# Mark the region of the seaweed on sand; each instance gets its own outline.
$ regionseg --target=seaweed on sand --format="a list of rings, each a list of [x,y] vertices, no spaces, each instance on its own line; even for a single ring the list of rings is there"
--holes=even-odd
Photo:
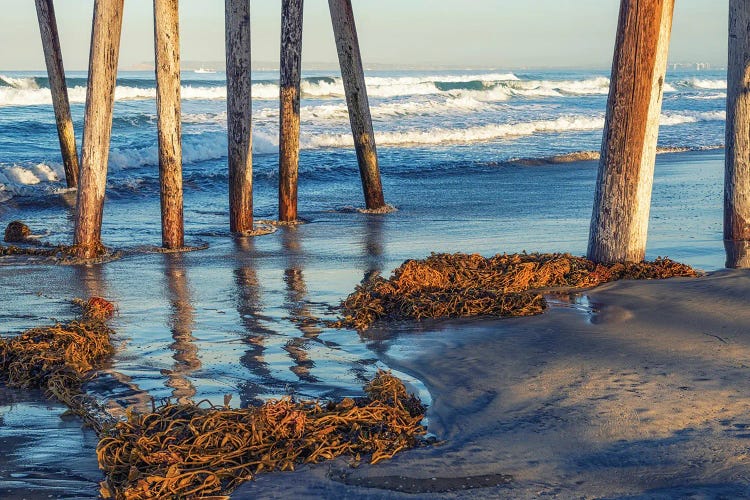
[[[109,358],[115,352],[109,337],[113,332],[105,323],[114,313],[114,305],[101,298],[95,297],[85,301],[76,301],[82,308],[81,319],[45,327],[32,328],[15,337],[0,339],[0,380],[10,387],[29,388],[40,388],[64,403],[96,430],[100,430],[103,424],[103,412],[92,398],[85,395],[82,388],[91,371]]]
[[[371,454],[371,464],[389,458],[399,451],[416,446],[418,437],[426,432],[421,423],[425,409],[414,396],[408,394],[402,382],[389,373],[380,371],[365,388],[366,397],[357,399],[346,398],[337,403],[322,404],[316,401],[296,401],[286,398],[247,409],[205,408],[195,405],[167,404],[147,414],[129,414],[127,421],[119,423],[103,435],[97,450],[99,462],[108,479],[102,483],[101,493],[104,498],[144,499],[204,497],[208,495],[225,494],[262,471],[293,470],[297,464],[314,463],[348,454],[359,460],[360,455]]]
[[[84,393],[83,385],[114,352],[110,337],[113,332],[105,323],[115,312],[114,304],[95,296],[87,301],[77,300],[83,311],[78,320],[28,330],[15,337],[0,339],[0,380],[12,387],[41,388],[67,405],[97,432],[100,439],[97,450],[99,464],[106,476],[100,491],[104,498],[132,499],[204,497],[208,495],[224,495],[262,471],[293,470],[296,464],[313,463],[349,454],[358,462],[361,455],[371,455],[370,462],[376,463],[417,444],[426,430],[421,424],[426,409],[417,398],[409,394],[401,381],[389,373],[381,371],[364,388],[366,398],[345,398],[339,402],[297,401],[287,398],[246,409],[230,409],[227,400],[224,407],[203,408],[198,404],[164,404],[147,413],[127,412],[127,420],[118,422],[92,397]]]
[[[660,279],[678,276],[697,276],[695,269],[662,257],[650,262],[603,265],[584,258],[560,253],[534,253],[498,254],[489,258],[476,254],[454,254],[434,253],[424,260],[406,260],[388,279],[375,275],[365,280],[340,305],[342,318],[331,325],[365,330],[378,321],[395,321],[411,319],[457,317],[487,315],[504,317],[540,314],[547,306],[540,290],[548,288],[581,289],[620,279]]]

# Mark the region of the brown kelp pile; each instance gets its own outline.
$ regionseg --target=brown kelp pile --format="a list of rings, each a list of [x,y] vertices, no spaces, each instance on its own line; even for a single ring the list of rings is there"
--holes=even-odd
[[[380,276],[371,277],[358,286],[341,304],[342,319],[332,325],[340,327],[351,327],[361,330],[368,329],[375,321],[394,321],[410,319],[456,317],[486,315],[506,317],[540,314],[547,304],[539,290],[556,287],[580,289],[619,279],[660,279],[679,276],[697,276],[694,269],[663,257],[650,262],[602,265],[583,258],[561,253],[499,254],[489,258],[476,254],[433,254],[423,260],[406,260],[388,280]]]
[[[196,405],[167,404],[148,414],[130,414],[127,421],[119,423],[103,436],[97,450],[100,467],[106,472],[107,480],[102,483],[101,494],[106,498],[142,499],[161,498],[193,498],[226,493],[262,471],[293,470],[296,464],[314,463],[344,455],[359,456],[371,453],[371,463],[392,457],[397,452],[414,446],[426,429],[420,424],[425,411],[417,398],[408,394],[402,382],[390,374],[380,371],[365,388],[366,397],[325,404],[314,401],[296,401],[286,398],[248,409],[202,408]]]
[[[30,329],[17,336],[0,340],[0,380],[11,387],[30,388],[41,388],[64,403],[96,429],[100,429],[103,422],[97,404],[83,393],[82,386],[87,379],[89,372],[111,356],[114,351],[110,338],[112,331],[105,323],[114,313],[114,306],[104,299],[95,297],[85,301],[76,302],[82,307],[81,319],[49,326]]]

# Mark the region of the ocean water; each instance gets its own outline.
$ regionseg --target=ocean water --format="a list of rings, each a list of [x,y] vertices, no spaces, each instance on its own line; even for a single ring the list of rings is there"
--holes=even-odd
[[[543,159],[563,154],[600,149],[609,80],[606,71],[368,71],[367,81],[386,200],[398,210],[385,216],[359,213],[363,200],[341,81],[336,72],[305,72],[302,89],[299,212],[308,223],[255,238],[235,238],[228,232],[226,150],[226,89],[223,74],[182,73],[186,243],[208,245],[208,250],[168,255],[148,251],[161,243],[154,79],[149,72],[120,72],[117,88],[103,231],[104,243],[123,252],[121,259],[98,265],[65,266],[0,259],[0,334],[7,335],[71,316],[70,298],[100,294],[119,303],[116,323],[118,350],[114,360],[86,390],[115,409],[133,405],[149,409],[151,398],[189,398],[222,404],[225,393],[233,396],[232,405],[246,405],[292,393],[306,397],[334,397],[359,394],[361,383],[396,355],[389,340],[395,335],[419,334],[421,325],[401,325],[362,336],[355,331],[326,329],[318,320],[335,318],[333,307],[369,273],[387,274],[405,259],[425,257],[432,251],[495,253],[528,250],[585,253],[597,162],[552,163]],[[726,81],[724,71],[668,72],[658,146],[673,152],[657,158],[647,257],[666,255],[710,271],[724,266],[721,218]],[[65,188],[53,113],[45,73],[0,72],[0,226],[20,218],[44,241],[67,244],[72,240],[74,194]],[[276,218],[278,101],[277,73],[253,73],[253,137],[255,218]],[[0,465],[0,480],[42,470],[42,477],[59,476],[60,463],[46,462],[10,428],[0,425],[0,443],[14,442],[13,460]],[[0,402],[0,415],[43,433],[57,409],[31,394],[19,407]],[[75,131],[80,144],[86,84],[85,73],[70,72],[68,81]],[[429,402],[429,389],[408,374],[400,374]],[[80,495],[96,494],[76,485]],[[91,470],[75,476],[97,477]],[[20,488],[36,488],[22,481]]]

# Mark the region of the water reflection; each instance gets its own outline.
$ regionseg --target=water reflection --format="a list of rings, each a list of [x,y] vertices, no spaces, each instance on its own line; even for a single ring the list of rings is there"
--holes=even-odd
[[[261,296],[261,288],[253,261],[253,256],[255,248],[253,239],[248,237],[239,237],[234,240],[240,266],[234,270],[234,277],[236,288],[235,304],[244,329],[243,340],[247,349],[240,359],[240,363],[261,381],[268,382],[272,380],[271,370],[268,363],[265,359],[266,343],[267,336],[276,333],[264,325],[271,319],[262,313],[263,307]],[[240,395],[242,407],[261,402],[260,395],[265,392],[264,387],[255,381],[249,380],[240,384]]]
[[[376,214],[366,214],[365,231],[365,237],[363,243],[363,248],[365,256],[366,267],[364,277],[366,279],[373,275],[382,273],[384,266],[384,247],[383,234],[384,216]]]
[[[108,295],[108,289],[104,272],[104,265],[100,264],[91,264],[87,265],[82,265],[74,266],[74,278],[72,281],[73,285],[81,288],[77,293],[81,298],[87,299],[93,297],[99,297],[112,299]]]
[[[195,343],[195,339],[192,333],[194,322],[194,314],[183,254],[179,253],[164,254],[165,274],[165,280],[170,308],[169,326],[174,342],[169,345],[169,349],[173,351],[174,364],[170,370],[164,370],[167,377],[166,386],[172,389],[172,395],[179,403],[184,404],[190,402],[196,393],[196,388],[189,378],[191,373],[201,368],[201,362],[198,356],[198,348]]]
[[[98,372],[97,377],[86,383],[86,390],[105,401],[105,407],[110,414],[116,417],[124,416],[126,408],[132,408],[141,412],[151,411],[152,405],[152,398],[147,391],[142,390],[130,377],[117,371],[110,366],[105,366]],[[72,282],[78,289],[75,293],[82,298],[100,297],[117,302],[115,297],[111,295],[105,273],[105,266],[101,264],[88,264],[73,267],[74,278]]]
[[[750,268],[750,241],[742,240],[724,240],[724,244],[726,253],[726,261],[725,266],[728,268]]]
[[[299,238],[299,229],[295,226],[290,226],[283,229],[282,236],[282,245],[286,259],[284,274],[284,280],[286,287],[286,293],[284,307],[288,312],[291,320],[302,335],[291,339],[286,344],[284,348],[295,364],[289,368],[302,382],[318,382],[317,378],[309,372],[315,365],[308,353],[310,342],[316,341],[322,330],[317,326],[318,318],[311,313],[307,297],[307,288],[304,280],[303,267],[303,254]]]

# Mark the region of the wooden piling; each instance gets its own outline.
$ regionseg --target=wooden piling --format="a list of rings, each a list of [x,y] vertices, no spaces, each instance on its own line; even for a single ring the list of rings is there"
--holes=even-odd
[[[366,205],[367,209],[377,209],[385,206],[372,123],[359,45],[352,7],[351,0],[329,0],[329,6],[350,119]]]
[[[297,217],[297,197],[300,121],[300,89],[303,22],[303,0],[282,0],[280,71],[280,123],[279,146],[279,221],[295,221]]]
[[[610,87],[589,239],[588,258],[597,262],[638,262],[644,260],[658,130],[669,41],[671,29],[674,0],[621,0]]]
[[[93,258],[101,249],[101,229],[112,122],[112,115],[123,13],[124,0],[95,0],[94,7],[85,112],[80,181],[78,192],[74,241],[77,255],[82,258]]]
[[[746,267],[749,263],[746,255],[748,245],[739,243],[750,240],[750,57],[750,6],[745,0],[729,0],[729,26],[727,80],[727,94],[725,154],[724,227],[724,239],[728,242],[738,242],[727,245],[727,267]],[[744,259],[739,255],[745,253]],[[743,249],[743,253],[736,250]]]
[[[230,230],[236,233],[244,233],[252,231],[253,227],[251,107],[251,65],[250,12],[249,0],[225,0],[226,64],[227,90],[229,194]]]
[[[36,0],[36,7],[46,65],[59,139],[67,186],[71,188],[78,187],[79,163],[65,77],[62,54],[59,39],[53,0]]]
[[[184,247],[181,128],[180,77],[180,58],[178,0],[154,0],[154,24],[158,130],[159,161],[162,233],[163,248],[176,249]]]

